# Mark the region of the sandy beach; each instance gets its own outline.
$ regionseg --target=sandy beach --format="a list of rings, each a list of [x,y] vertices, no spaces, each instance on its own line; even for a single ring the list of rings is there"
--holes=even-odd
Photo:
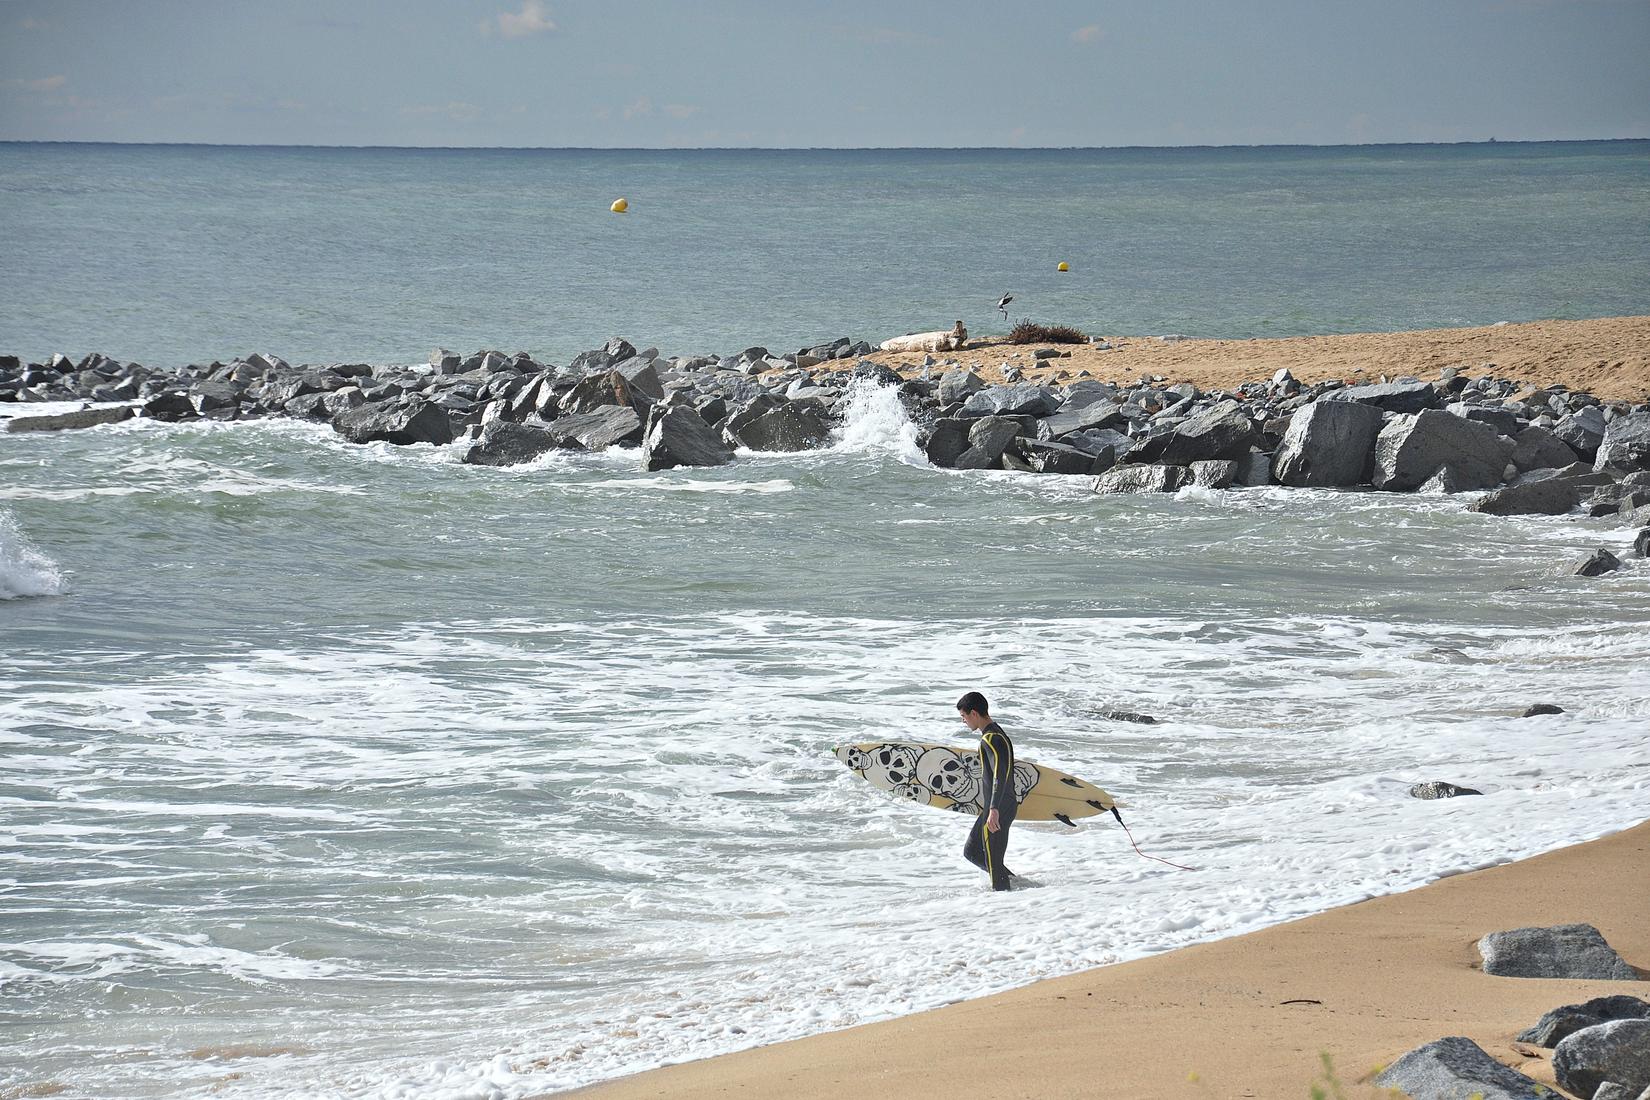
[[[1266,381],[1282,367],[1306,384],[1333,378],[1362,383],[1408,375],[1433,381],[1443,368],[1456,367],[1469,376],[1491,375],[1545,386],[1560,385],[1607,399],[1642,401],[1650,397],[1650,316],[1624,316],[1575,321],[1556,320],[1467,328],[1243,340],[1163,340],[1155,336],[1096,336],[1114,345],[1110,351],[1082,345],[1062,346],[1072,357],[1033,362],[1030,349],[984,338],[951,355],[989,381],[1000,381],[1004,363],[1018,363],[1029,381],[1056,381],[1085,372],[1101,380],[1132,384],[1143,376],[1164,378],[1170,383],[1190,382],[1203,389],[1232,388],[1247,381]],[[922,355],[879,353],[874,358],[906,373],[921,372]]]
[[[1413,1047],[1443,1036],[1468,1036],[1498,1060],[1556,1089],[1547,1051],[1514,1042],[1514,1036],[1556,1006],[1623,991],[1644,997],[1650,987],[1611,982],[1498,978],[1481,974],[1475,943],[1484,933],[1518,927],[1579,922],[1593,923],[1643,977],[1649,977],[1650,822],[1604,838],[1514,863],[1446,878],[1413,891],[1374,899],[1253,933],[1056,979],[925,1013],[658,1070],[561,1095],[593,1100],[720,1097],[863,1098],[897,1100],[934,1093],[936,1080],[993,1097],[1263,1098],[1302,1097],[1323,1081],[1321,1055],[1328,1055],[1348,1096],[1387,1095],[1370,1082],[1375,1072]]]

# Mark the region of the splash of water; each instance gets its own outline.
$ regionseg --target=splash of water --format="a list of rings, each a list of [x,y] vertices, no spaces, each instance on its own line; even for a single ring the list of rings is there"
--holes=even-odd
[[[66,583],[57,565],[34,547],[22,533],[10,512],[0,511],[0,599],[59,595],[66,591]]]
[[[918,444],[918,427],[910,421],[896,386],[879,384],[872,379],[860,378],[851,383],[846,396],[846,409],[842,425],[838,430],[839,441],[834,450],[851,453],[878,452],[892,454],[909,465],[928,465],[927,460]]]

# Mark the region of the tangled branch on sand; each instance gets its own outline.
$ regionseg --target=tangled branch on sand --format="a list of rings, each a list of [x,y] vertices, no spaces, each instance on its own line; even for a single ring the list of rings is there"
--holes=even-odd
[[[1052,326],[1035,324],[1029,321],[1021,321],[1014,326],[1008,337],[1008,342],[1014,344],[1030,344],[1034,343],[1055,344],[1083,344],[1088,342],[1088,336],[1073,327],[1060,325]]]

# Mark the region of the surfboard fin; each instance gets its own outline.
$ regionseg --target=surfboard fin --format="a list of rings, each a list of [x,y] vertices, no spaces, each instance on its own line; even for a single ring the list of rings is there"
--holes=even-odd
[[[1078,780],[1068,776],[1061,777],[1061,782],[1067,785],[1074,787],[1082,786]]]
[[[1076,827],[1068,815],[1061,813],[1055,813],[1052,818],[1061,822],[1069,827]]]

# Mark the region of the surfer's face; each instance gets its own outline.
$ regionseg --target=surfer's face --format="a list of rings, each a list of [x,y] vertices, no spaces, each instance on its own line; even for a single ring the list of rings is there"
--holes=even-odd
[[[978,730],[989,722],[989,717],[976,712],[959,710],[959,715],[966,726],[972,730]]]

